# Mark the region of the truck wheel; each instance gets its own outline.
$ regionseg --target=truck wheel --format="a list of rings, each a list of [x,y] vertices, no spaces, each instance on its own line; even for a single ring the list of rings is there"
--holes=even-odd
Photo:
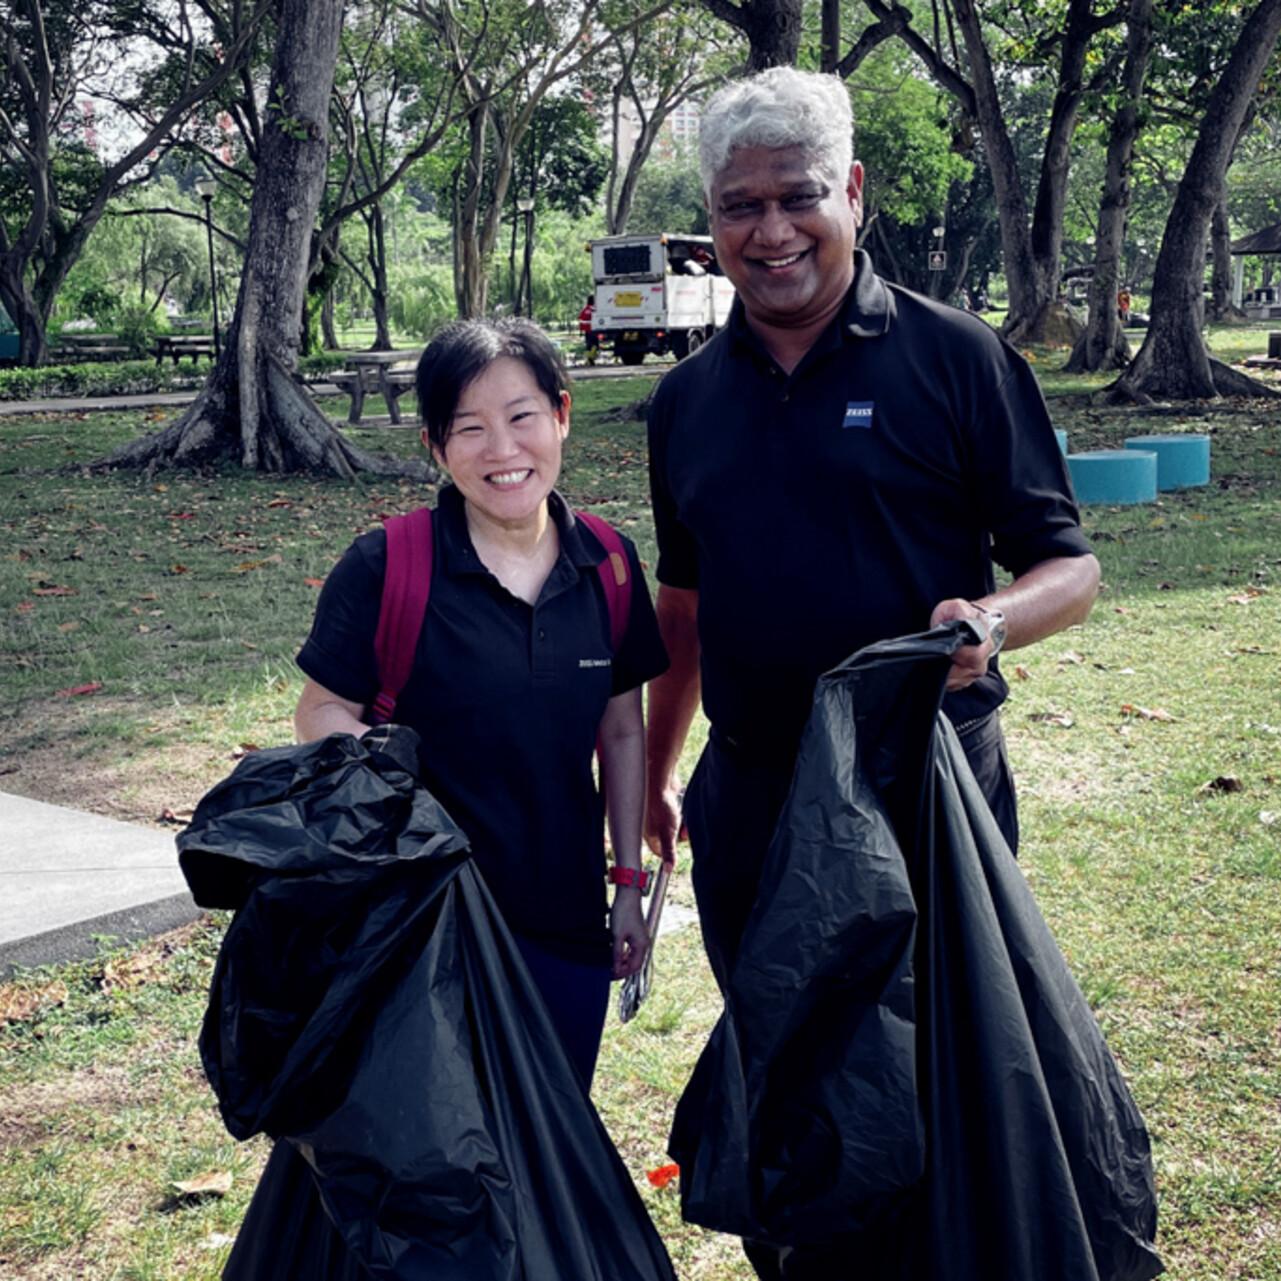
[[[623,350],[616,353],[621,363],[626,366],[638,366],[642,363],[645,354],[643,351],[627,350]]]
[[[687,354],[692,354],[698,350],[704,343],[704,332],[698,329],[689,330],[686,341],[687,347]]]

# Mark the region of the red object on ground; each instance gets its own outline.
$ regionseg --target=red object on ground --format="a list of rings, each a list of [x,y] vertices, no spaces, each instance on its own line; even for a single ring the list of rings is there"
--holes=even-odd
[[[56,697],[67,697],[91,694],[100,691],[103,687],[100,682],[92,682],[57,690]]]
[[[678,1164],[671,1163],[647,1172],[647,1180],[656,1188],[663,1188],[679,1177],[680,1168]]]

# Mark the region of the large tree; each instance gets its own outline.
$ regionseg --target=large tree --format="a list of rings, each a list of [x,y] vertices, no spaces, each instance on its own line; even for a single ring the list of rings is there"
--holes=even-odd
[[[750,44],[746,71],[755,72],[779,65],[795,65],[798,59],[803,31],[803,0],[717,0],[702,0],[708,10],[717,17],[739,30]]]
[[[268,92],[246,258],[235,315],[221,359],[195,402],[170,428],[121,449],[100,465],[186,464],[233,456],[246,468],[272,471],[327,469],[350,478],[356,470],[405,471],[406,464],[361,452],[344,440],[294,379],[310,246],[326,175],[328,119],[344,0],[281,0],[276,47]]]
[[[1260,0],[1245,22],[1228,61],[1214,87],[1165,228],[1153,280],[1151,321],[1139,353],[1113,389],[1113,396],[1138,400],[1207,398],[1222,394],[1262,394],[1267,388],[1209,356],[1202,334],[1206,248],[1214,211],[1222,192],[1229,162],[1258,87],[1281,34],[1281,0]]]
[[[1116,303],[1122,280],[1122,258],[1130,200],[1131,170],[1135,143],[1142,128],[1143,88],[1153,45],[1153,0],[1130,0],[1127,15],[1127,48],[1107,150],[1106,171],[1100,203],[1095,241],[1094,269],[1090,282],[1087,326],[1074,347],[1066,369],[1073,373],[1125,367],[1131,357]]]
[[[605,211],[607,232],[612,235],[626,232],[638,181],[666,122],[682,104],[696,97],[728,73],[728,55],[717,47],[713,27],[703,6],[692,0],[682,0],[645,27],[619,32],[603,52],[592,77],[594,90],[608,102],[612,160],[606,186]]]
[[[102,0],[10,0],[0,10],[5,75],[0,87],[0,157],[9,173],[21,175],[22,200],[0,202],[0,301],[19,330],[21,363],[37,365],[47,358],[46,329],[58,291],[115,194],[141,177],[194,109],[224,85],[248,57],[257,27],[270,5],[264,0],[252,7],[231,3],[227,40],[214,43],[208,33],[162,2],[113,3]],[[130,145],[115,160],[102,161],[91,146],[70,142],[68,136],[86,95],[117,104],[133,130]],[[164,104],[153,114],[145,106],[152,96],[143,73],[156,58],[173,70]],[[121,76],[130,80],[128,89],[119,87]]]
[[[464,10],[446,0],[415,0],[415,10],[435,36],[458,83],[464,119],[463,158],[455,174],[453,209],[456,254],[455,271],[457,305],[460,316],[481,316],[486,311],[489,270],[513,179],[515,158],[544,98],[574,80],[617,35],[645,25],[667,10],[675,0],[651,0],[642,6],[595,0],[554,0],[532,6],[519,0],[479,0]]]

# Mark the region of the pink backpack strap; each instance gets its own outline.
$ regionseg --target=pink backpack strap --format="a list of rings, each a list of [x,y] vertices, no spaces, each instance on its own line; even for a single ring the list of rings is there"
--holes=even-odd
[[[579,510],[574,514],[595,536],[606,551],[605,558],[596,566],[603,588],[609,617],[612,649],[617,653],[626,634],[630,613],[632,585],[628,558],[621,538],[611,525],[598,516]]]
[[[433,535],[432,510],[424,507],[386,520],[386,569],[374,646],[380,689],[367,711],[371,722],[376,725],[391,721],[397,700],[411,674],[429,598],[433,565]]]

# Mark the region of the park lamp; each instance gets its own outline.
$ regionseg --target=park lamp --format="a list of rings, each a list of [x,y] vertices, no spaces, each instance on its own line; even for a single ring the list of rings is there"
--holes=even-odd
[[[523,215],[527,215],[533,212],[535,201],[529,197],[519,197],[516,201],[516,205],[517,211]]]
[[[207,174],[195,180],[195,187],[204,203],[208,253],[214,353],[215,361],[220,360],[220,343],[216,273],[212,229],[212,201],[217,189],[216,179]]]

